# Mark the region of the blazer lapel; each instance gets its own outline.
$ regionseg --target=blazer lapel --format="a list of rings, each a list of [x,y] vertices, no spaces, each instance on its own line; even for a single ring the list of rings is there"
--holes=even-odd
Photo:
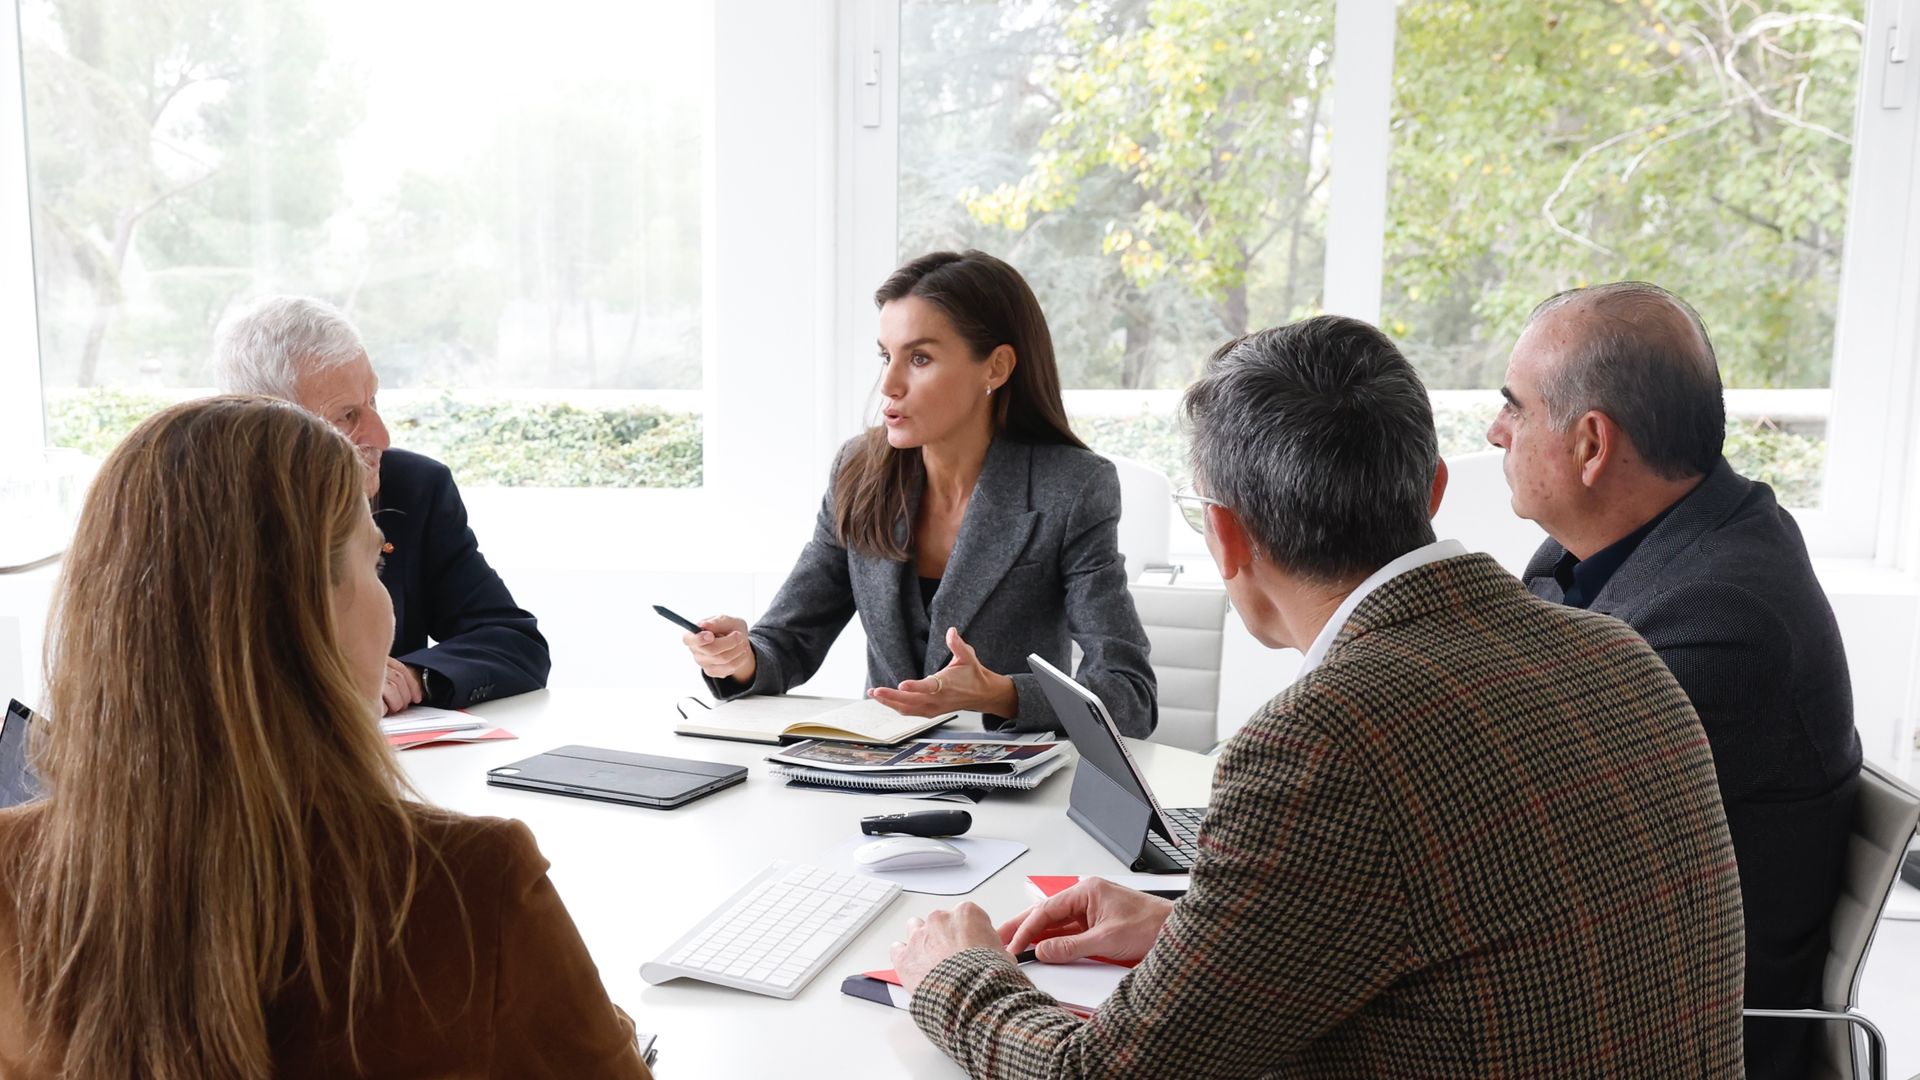
[[[947,627],[955,627],[965,638],[972,620],[1025,547],[1039,514],[1029,508],[1031,447],[1001,436],[991,443],[928,617],[930,627],[923,674],[939,670],[952,659],[944,638]]]
[[[900,562],[848,550],[849,576],[854,595],[859,599],[860,616],[871,649],[878,653],[893,684],[919,675],[917,645],[924,638],[927,619],[920,600],[913,558]],[[924,470],[916,478],[910,490],[905,518],[895,524],[895,539],[911,550],[911,532],[924,490]]]
[[[1648,583],[1656,580],[1669,562],[1718,525],[1739,506],[1752,483],[1735,473],[1723,457],[1699,484],[1681,500],[1617,570],[1588,607],[1607,615],[1633,602]]]

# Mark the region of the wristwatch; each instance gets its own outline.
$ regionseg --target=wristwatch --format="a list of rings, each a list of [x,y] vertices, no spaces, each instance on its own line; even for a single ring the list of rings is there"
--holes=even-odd
[[[414,665],[413,669],[421,685],[422,691],[422,702],[431,703],[434,698],[433,673],[430,669],[422,665]]]

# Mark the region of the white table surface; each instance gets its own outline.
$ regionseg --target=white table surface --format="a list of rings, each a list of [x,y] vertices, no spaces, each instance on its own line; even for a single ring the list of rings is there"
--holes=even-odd
[[[999,791],[972,808],[972,835],[1020,840],[1032,848],[966,897],[933,897],[905,892],[792,1001],[784,1001],[684,979],[657,986],[644,984],[637,970],[774,859],[820,863],[869,815],[959,804],[795,789],[768,775],[765,746],[676,736],[674,702],[685,690],[575,690],[537,692],[480,706],[473,713],[516,734],[517,741],[428,747],[401,752],[403,767],[425,799],[462,812],[516,818],[529,824],[552,867],[550,874],[591,951],[610,996],[659,1039],[656,1073],[665,1078],[849,1077],[950,1077],[962,1074],[920,1034],[908,1014],[839,993],[844,976],[889,966],[888,944],[903,937],[906,918],[971,900],[1000,921],[1032,903],[1027,874],[1123,874],[1127,869],[1065,816],[1072,769],[1061,770],[1032,792]],[[751,773],[744,783],[668,812],[487,786],[486,770],[569,743],[746,765]],[[1129,740],[1163,805],[1205,805],[1215,759],[1168,746]]]

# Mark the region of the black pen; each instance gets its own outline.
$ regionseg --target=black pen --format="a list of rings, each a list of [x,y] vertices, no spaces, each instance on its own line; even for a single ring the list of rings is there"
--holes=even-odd
[[[696,634],[704,632],[702,627],[664,606],[655,604],[652,609],[664,618],[684,628],[690,632]]]

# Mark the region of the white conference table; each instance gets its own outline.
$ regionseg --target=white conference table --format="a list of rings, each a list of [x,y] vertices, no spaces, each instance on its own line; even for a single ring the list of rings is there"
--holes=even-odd
[[[766,746],[675,736],[675,690],[545,690],[480,706],[473,713],[518,735],[515,741],[424,747],[399,754],[406,772],[426,799],[464,813],[518,818],[529,825],[552,866],[550,875],[583,935],[611,997],[633,1016],[639,1029],[659,1035],[656,1073],[666,1078],[942,1077],[962,1074],[921,1035],[907,1013],[841,994],[844,976],[889,966],[888,944],[902,938],[906,918],[972,900],[998,922],[1032,903],[1027,874],[1124,874],[1126,868],[1065,816],[1072,771],[1064,768],[1030,792],[1000,791],[968,809],[975,822],[969,835],[1019,840],[1032,848],[967,896],[941,897],[904,893],[793,1000],[785,1001],[684,979],[649,987],[637,970],[776,858],[825,865],[867,815],[957,804],[814,790],[791,790],[768,773]],[[668,812],[487,786],[486,770],[569,743],[745,765],[751,773],[744,783]],[[1173,747],[1130,740],[1133,752],[1164,806],[1205,805],[1216,759]]]

